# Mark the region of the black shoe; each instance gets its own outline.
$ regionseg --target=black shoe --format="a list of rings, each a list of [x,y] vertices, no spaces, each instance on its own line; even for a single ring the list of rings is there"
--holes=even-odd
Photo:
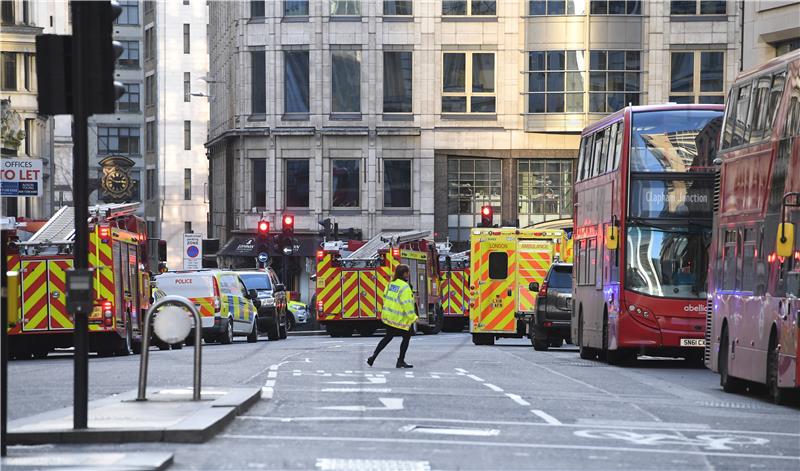
[[[372,367],[375,360],[375,358],[373,357],[368,357],[368,359],[366,360],[369,366]]]
[[[396,368],[413,368],[413,365],[408,364],[403,361],[398,361],[396,364]]]

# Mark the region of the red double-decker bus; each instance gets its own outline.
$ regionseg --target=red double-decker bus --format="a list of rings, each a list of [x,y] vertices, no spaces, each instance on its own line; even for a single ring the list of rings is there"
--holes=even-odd
[[[626,107],[587,128],[583,131],[575,187],[572,337],[580,349],[581,359],[599,358],[615,364],[642,354],[682,357],[697,363],[702,361],[705,325],[706,279],[712,220],[713,180],[713,158],[722,120],[723,107],[719,105],[670,105]]]
[[[767,385],[772,400],[776,403],[784,402],[788,393],[796,392],[800,386],[800,245],[795,229],[800,223],[800,51],[794,51],[741,75],[732,87],[727,102],[719,156],[721,161],[718,209],[714,224],[711,265],[709,272],[709,293],[706,365],[719,373],[723,390],[733,392],[742,389],[748,381]]]

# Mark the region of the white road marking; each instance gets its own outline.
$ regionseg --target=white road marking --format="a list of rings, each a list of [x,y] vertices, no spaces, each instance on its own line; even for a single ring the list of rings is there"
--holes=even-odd
[[[264,386],[266,387],[262,387],[261,392],[261,399],[272,399],[274,395],[274,388]]]
[[[576,424],[581,425],[626,428],[633,428],[662,429],[679,430],[707,430],[710,428],[708,424],[691,423],[649,422],[599,419],[577,419]]]
[[[405,372],[405,377],[408,378],[412,378],[414,377],[414,373],[412,372]]]
[[[644,434],[622,430],[582,430],[573,432],[575,435],[584,438],[621,440],[638,445],[650,446],[669,445],[683,445],[716,451],[733,450],[732,445],[746,446],[757,445],[766,445],[770,441],[765,438],[712,434],[700,434],[693,438],[687,437],[680,434],[652,433]]]
[[[404,400],[401,398],[379,398],[379,401],[384,405],[381,407],[370,407],[362,405],[346,406],[336,406],[318,407],[317,409],[359,412],[372,411],[380,411],[401,410],[404,408],[403,404]]]
[[[551,425],[562,425],[562,424],[559,420],[548,414],[540,410],[531,410],[532,413],[537,416],[541,418],[547,423]]]
[[[508,393],[506,393],[506,395],[517,403],[523,406],[529,406],[530,404],[519,396],[519,395]]]
[[[330,392],[345,393],[349,392],[360,393],[367,392],[386,393],[391,392],[391,388],[323,388],[320,392]]]
[[[485,380],[475,375],[471,374],[467,374],[466,376],[471,379],[475,380],[475,381],[483,383]]]
[[[235,434],[224,434],[219,437],[240,440],[282,441],[301,442],[305,441],[366,443],[373,442],[378,443],[428,445],[454,445],[476,447],[514,448],[547,449],[578,450],[588,450],[619,453],[624,452],[650,454],[660,454],[686,456],[713,456],[731,458],[742,458],[790,461],[800,463],[800,456],[792,456],[772,454],[709,452],[682,449],[665,449],[643,448],[608,446],[596,446],[544,443],[505,442],[458,440],[416,439],[366,437],[347,437],[302,435],[298,436],[286,435],[257,435]]]
[[[275,385],[276,381],[274,380],[267,380],[265,384],[265,387],[273,388]]]
[[[373,384],[386,384],[386,377],[365,377],[366,382],[353,381],[331,381],[325,382],[325,384],[348,385]]]
[[[430,373],[430,377],[433,379],[439,379],[441,378],[438,374],[432,373]]]
[[[270,378],[276,378],[277,376],[277,371],[270,371],[267,377]]]
[[[540,422],[470,420],[458,419],[446,419],[423,417],[406,417],[402,418],[390,417],[335,417],[331,416],[287,417],[255,416],[244,415],[235,417],[239,420],[255,420],[260,421],[297,422],[378,421],[408,421],[446,423],[523,426],[540,427],[553,427],[554,425],[547,424]],[[691,428],[688,423],[686,427],[673,427],[673,430],[678,430],[692,432],[761,435],[800,439],[800,433],[744,430],[714,429],[702,428]],[[632,430],[660,430],[664,428],[661,423],[653,423],[649,426],[647,422],[640,422],[643,425],[623,427],[612,425],[576,423],[562,424],[555,427],[589,429],[594,428],[599,430],[624,428]]]
[[[491,389],[496,392],[503,392],[503,389],[493,384],[489,383],[484,383],[484,386],[489,387],[487,388]]]
[[[469,372],[468,371],[461,368],[455,368],[455,371],[457,371],[459,375],[465,375]]]
[[[340,459],[328,458],[318,458],[315,467],[322,471],[430,471],[431,467],[428,461],[390,460]]]
[[[462,436],[497,436],[500,434],[500,430],[496,429],[485,429],[465,428],[430,426],[410,425],[400,427],[399,432],[412,432],[428,434],[438,434]]]

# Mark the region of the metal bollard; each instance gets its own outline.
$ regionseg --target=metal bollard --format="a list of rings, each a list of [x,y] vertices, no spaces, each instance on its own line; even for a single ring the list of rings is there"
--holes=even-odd
[[[153,314],[161,307],[168,304],[177,304],[187,308],[192,314],[195,320],[194,371],[194,383],[193,400],[197,401],[201,400],[201,362],[202,328],[201,317],[194,304],[185,297],[174,295],[170,295],[162,298],[153,304],[147,312],[144,321],[142,344],[137,401],[146,401],[146,387],[148,368],[150,335],[151,331],[151,322]]]

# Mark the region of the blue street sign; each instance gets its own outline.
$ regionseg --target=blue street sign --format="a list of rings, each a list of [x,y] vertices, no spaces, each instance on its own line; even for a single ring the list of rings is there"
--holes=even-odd
[[[258,261],[262,263],[266,263],[268,260],[268,254],[264,252],[260,252],[257,257]]]

